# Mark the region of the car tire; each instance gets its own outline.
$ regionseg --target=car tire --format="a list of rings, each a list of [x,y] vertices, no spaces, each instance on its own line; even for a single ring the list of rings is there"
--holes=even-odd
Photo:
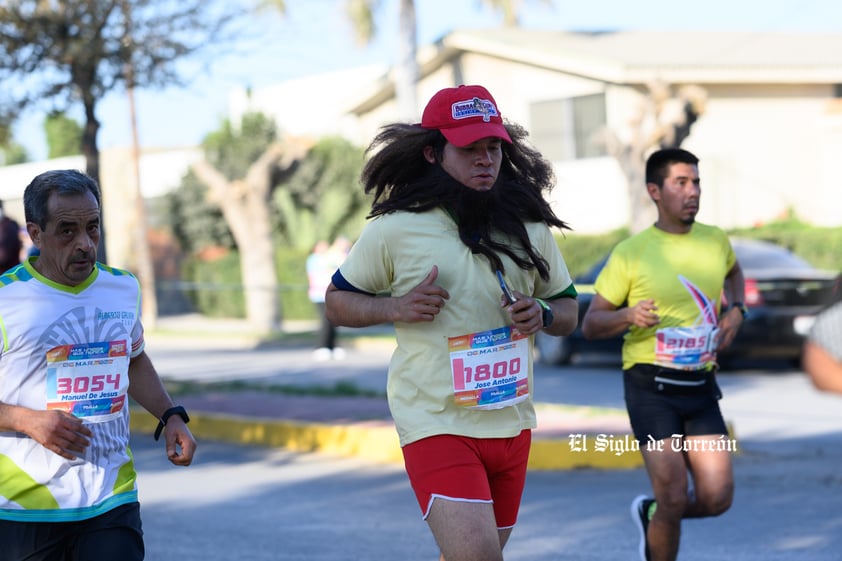
[[[545,364],[554,365],[569,364],[572,357],[572,346],[570,340],[566,337],[551,336],[543,332],[537,332],[535,339],[535,346],[537,353],[537,359],[540,363]]]

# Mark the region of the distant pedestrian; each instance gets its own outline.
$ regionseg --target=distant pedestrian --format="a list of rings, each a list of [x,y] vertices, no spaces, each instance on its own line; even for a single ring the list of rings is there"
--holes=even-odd
[[[4,273],[21,262],[21,252],[22,248],[21,229],[18,222],[6,215],[2,201],[0,201],[0,274]]]
[[[306,269],[308,280],[308,297],[317,308],[319,319],[316,347],[313,352],[313,358],[318,361],[344,358],[346,351],[336,345],[336,326],[327,319],[325,307],[325,294],[333,274],[339,267],[347,254],[350,243],[344,238],[340,237],[331,244],[324,240],[318,241],[306,261]]]

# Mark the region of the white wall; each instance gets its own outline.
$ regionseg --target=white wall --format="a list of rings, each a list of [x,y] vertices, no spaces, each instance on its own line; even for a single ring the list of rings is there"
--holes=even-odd
[[[625,178],[616,162],[611,158],[594,158],[555,164],[557,184],[552,194],[551,201],[554,210],[559,217],[570,225],[575,233],[584,234],[598,234],[626,225],[630,210]]]
[[[842,100],[836,100],[836,103],[828,104],[826,117],[818,129],[818,180],[815,193],[804,201],[804,211],[806,220],[827,226],[842,226],[842,173],[840,173],[840,155],[842,155]]]
[[[829,196],[834,182],[839,185],[838,174],[832,168],[842,150],[842,124],[833,121],[827,110],[830,103],[830,93],[827,88],[786,87],[761,85],[723,91],[712,88],[707,111],[695,125],[684,146],[699,156],[703,190],[699,219],[725,227],[750,226],[770,221],[785,216],[791,208],[799,218],[817,225],[842,226],[842,198]]]
[[[0,198],[4,203],[4,209],[7,215],[16,220],[22,227],[25,223],[23,204],[23,194],[26,187],[32,180],[36,176],[43,172],[55,169],[74,169],[84,171],[86,162],[82,156],[72,156],[47,161],[33,162],[0,167]]]

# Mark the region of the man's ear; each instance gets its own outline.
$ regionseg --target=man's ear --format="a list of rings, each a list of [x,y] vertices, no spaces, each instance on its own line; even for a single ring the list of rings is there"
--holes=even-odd
[[[652,200],[657,203],[660,199],[661,194],[661,190],[656,183],[647,183],[646,187],[649,195]]]
[[[41,231],[40,227],[36,224],[31,222],[27,222],[26,225],[27,232],[34,246],[41,250],[40,239]]]
[[[424,147],[423,153],[424,157],[428,162],[432,164],[436,163],[435,153],[432,146],[429,145]]]

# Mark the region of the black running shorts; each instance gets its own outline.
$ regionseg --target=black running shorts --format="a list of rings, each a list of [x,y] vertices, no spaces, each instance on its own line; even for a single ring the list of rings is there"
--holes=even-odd
[[[100,561],[143,561],[145,553],[138,502],[120,506],[93,518],[71,522],[21,522],[0,520],[0,558],[33,561],[93,560]]]
[[[624,372],[624,389],[626,406],[635,438],[642,443],[652,440],[670,439],[674,436],[728,435],[718,401],[722,397],[713,371],[697,371],[689,372],[664,368],[653,365],[637,364]]]

